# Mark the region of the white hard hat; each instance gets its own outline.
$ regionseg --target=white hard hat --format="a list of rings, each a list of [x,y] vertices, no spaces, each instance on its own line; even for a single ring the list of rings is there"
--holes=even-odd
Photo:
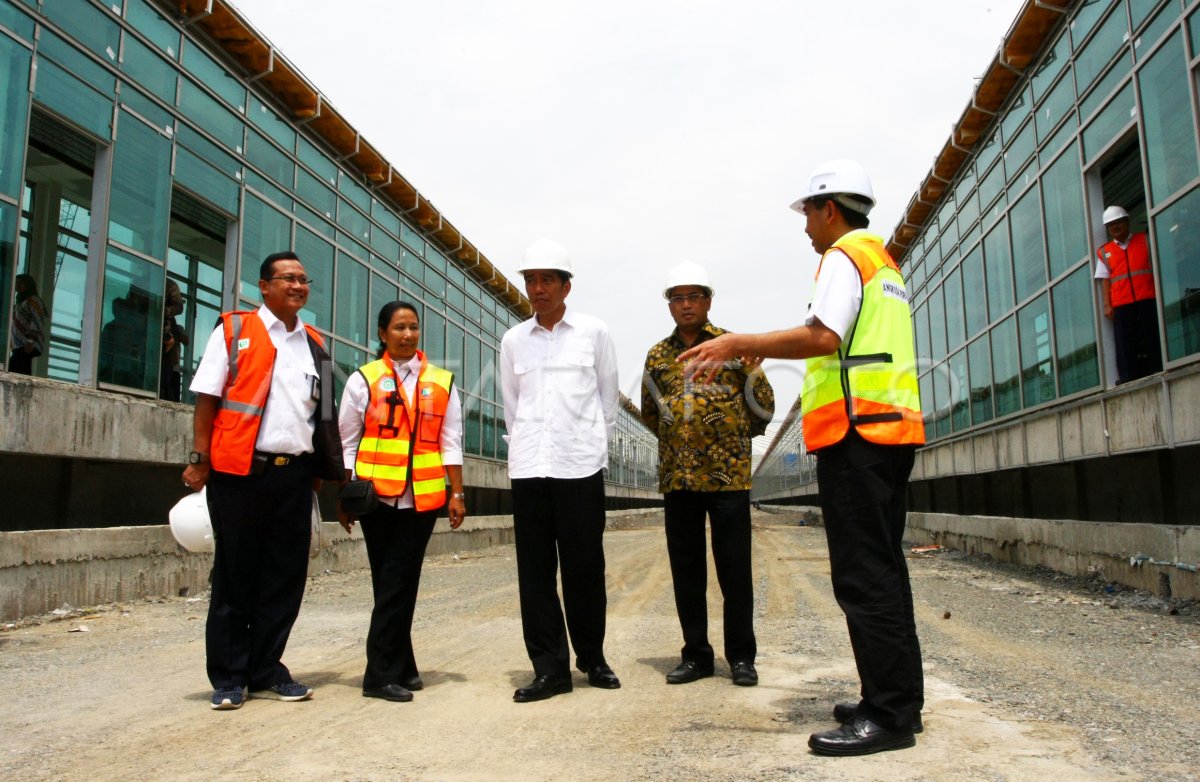
[[[794,210],[802,213],[804,201],[819,196],[855,195],[867,199],[868,203],[864,204],[852,198],[834,199],[843,207],[866,215],[876,203],[871,182],[864,168],[858,162],[842,159],[825,162],[813,171],[804,194],[790,206]]]
[[[1103,213],[1102,221],[1105,226],[1116,221],[1129,218],[1127,211],[1122,207],[1113,205],[1106,208]]]
[[[559,270],[573,276],[573,266],[565,248],[553,240],[542,238],[529,245],[524,252],[521,262],[517,269],[517,273],[523,273],[530,270],[545,269]]]
[[[711,297],[715,291],[710,283],[708,272],[702,267],[692,262],[685,261],[672,268],[668,274],[666,286],[663,291],[663,297],[669,299],[671,290],[675,287],[691,285],[704,288]]]
[[[172,533],[179,545],[191,552],[213,552],[215,547],[211,522],[206,499],[206,488],[202,488],[199,492],[191,493],[182,498],[169,512],[169,520]]]

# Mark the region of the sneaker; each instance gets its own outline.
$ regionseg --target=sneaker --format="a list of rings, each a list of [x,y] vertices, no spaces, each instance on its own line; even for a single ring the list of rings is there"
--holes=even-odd
[[[235,710],[240,708],[243,704],[245,697],[245,689],[241,687],[223,687],[214,690],[211,700],[211,708],[215,710]]]
[[[313,690],[310,688],[293,680],[276,684],[266,689],[252,692],[253,697],[293,702],[306,700],[312,698]]]

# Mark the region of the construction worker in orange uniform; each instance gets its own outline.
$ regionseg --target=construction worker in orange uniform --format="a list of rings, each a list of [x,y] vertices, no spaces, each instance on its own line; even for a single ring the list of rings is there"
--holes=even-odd
[[[1155,285],[1147,238],[1145,232],[1131,233],[1129,214],[1121,206],[1108,206],[1102,218],[1110,240],[1098,249],[1095,278],[1101,281],[1104,316],[1113,321],[1117,365],[1118,383],[1125,383],[1162,370],[1162,360],[1159,338]]]

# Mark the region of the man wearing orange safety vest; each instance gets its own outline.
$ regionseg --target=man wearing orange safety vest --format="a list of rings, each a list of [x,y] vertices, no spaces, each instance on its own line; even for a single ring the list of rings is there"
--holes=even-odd
[[[755,360],[767,357],[807,360],[801,401],[802,423],[806,449],[817,456],[819,488],[829,551],[834,594],[844,612],[861,684],[860,701],[834,705],[833,716],[842,726],[810,736],[809,747],[819,755],[858,755],[913,746],[922,727],[923,681],[910,584],[902,546],[906,517],[906,491],[917,445],[924,443],[908,294],[898,268],[878,237],[866,232],[868,213],[875,203],[871,184],[863,168],[853,161],[834,160],[815,169],[804,195],[791,206],[806,216],[806,230],[821,259],[805,326],[761,334],[727,333],[698,345],[678,356],[698,380],[707,381],[732,357]]]
[[[1110,240],[1097,251],[1096,279],[1100,279],[1105,317],[1113,321],[1118,383],[1125,383],[1162,370],[1154,278],[1146,233],[1131,233],[1129,214],[1121,206],[1108,206],[1103,213],[1103,221]]]
[[[307,303],[311,283],[299,258],[292,251],[269,255],[261,265],[258,283],[263,303],[259,310],[224,313],[210,337],[190,388],[196,395],[193,427],[194,447],[183,475],[185,485],[197,491],[205,487],[216,545],[206,632],[207,671],[214,690],[210,707],[219,710],[239,709],[249,690],[256,696],[294,702],[311,698],[312,689],[295,681],[281,658],[302,600],[307,572],[314,490],[321,479],[340,480],[343,472],[333,396],[332,363],[320,335],[300,320],[299,313]]]

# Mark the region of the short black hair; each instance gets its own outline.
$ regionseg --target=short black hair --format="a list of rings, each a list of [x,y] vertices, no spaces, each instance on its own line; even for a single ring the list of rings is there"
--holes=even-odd
[[[560,280],[564,284],[568,282],[572,279],[572,275],[568,272],[557,269],[550,269],[546,271],[552,271]],[[522,272],[522,278],[524,278],[524,272]],[[533,271],[532,269],[528,271]]]
[[[293,250],[289,250],[271,254],[267,256],[260,266],[259,280],[268,280],[272,277],[273,266],[277,261],[290,260],[301,261],[298,256]]]
[[[867,214],[846,208],[835,199],[835,194],[811,197],[808,201],[818,208],[822,208],[824,204],[832,202],[848,225],[856,229],[864,229],[869,227],[869,218]],[[869,206],[869,202],[862,198],[852,194],[842,194],[843,196]]]

